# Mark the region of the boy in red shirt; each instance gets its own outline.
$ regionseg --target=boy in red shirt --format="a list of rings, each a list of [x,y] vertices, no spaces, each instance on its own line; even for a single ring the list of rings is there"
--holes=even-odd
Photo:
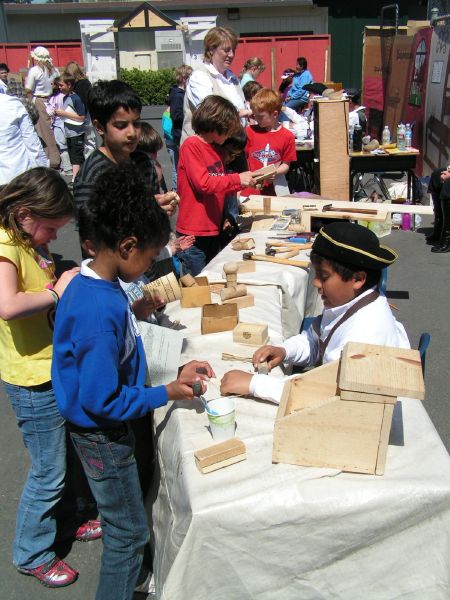
[[[264,182],[261,190],[247,188],[240,196],[246,196],[253,194],[276,195],[274,184],[275,178],[277,185],[287,186],[285,175],[289,172],[289,162],[297,160],[294,135],[282,126],[278,121],[282,105],[282,99],[280,93],[271,89],[263,88],[251,99],[250,104],[256,125],[249,125],[246,129],[247,139],[246,152],[249,168],[252,172],[271,164],[277,164],[277,170],[272,179]]]
[[[196,134],[186,139],[180,149],[180,156],[178,166],[178,192],[180,196],[180,202],[176,230],[178,235],[194,235],[196,239],[195,244],[183,253],[183,259],[192,275],[196,276],[220,250],[220,233],[223,217],[225,195],[255,184],[250,172],[226,174],[224,164],[218,149],[226,140],[241,128],[238,112],[231,102],[219,96],[211,95],[204,99],[194,112],[192,118],[192,127]]]

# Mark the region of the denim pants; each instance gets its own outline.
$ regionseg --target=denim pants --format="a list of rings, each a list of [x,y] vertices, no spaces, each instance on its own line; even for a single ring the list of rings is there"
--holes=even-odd
[[[70,435],[86,474],[101,517],[103,532],[103,551],[98,589],[96,595],[96,600],[131,600],[143,559],[144,548],[149,538],[148,521],[143,502],[134,452],[134,438],[129,425],[123,424],[117,429],[110,429],[90,431],[77,428],[69,424]]]
[[[63,493],[66,464],[66,437],[65,422],[58,409],[50,382],[41,386],[25,387],[14,385],[4,382],[5,391],[12,405],[23,440],[31,459],[31,467],[18,506],[16,521],[16,531],[13,549],[13,562],[16,567],[27,568],[35,568],[54,558],[55,554],[52,548],[56,534],[55,508]]]
[[[171,161],[172,169],[172,187],[175,191],[177,188],[177,172],[179,157],[179,146],[166,144],[167,151],[169,155]]]
[[[184,265],[189,273],[194,276],[197,276],[204,268],[221,250],[219,234],[215,236],[196,236],[195,244],[181,253]],[[182,235],[177,232],[177,236]]]

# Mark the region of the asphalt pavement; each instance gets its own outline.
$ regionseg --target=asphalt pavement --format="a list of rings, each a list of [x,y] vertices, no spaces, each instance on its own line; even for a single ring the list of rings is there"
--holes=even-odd
[[[421,332],[430,332],[431,342],[427,352],[425,378],[426,392],[425,407],[448,450],[450,449],[450,420],[448,346],[450,338],[450,322],[447,313],[450,295],[450,254],[432,254],[423,237],[430,231],[431,218],[425,218],[416,232],[396,230],[382,240],[383,244],[393,247],[399,253],[399,260],[388,269],[387,296],[394,307],[395,317],[404,324],[413,348],[417,346]],[[29,466],[29,460],[18,430],[12,410],[0,387],[0,406],[3,414],[0,424],[0,528],[3,542],[0,546],[0,599],[5,600],[45,600],[56,597],[68,600],[94,600],[97,583],[102,545],[101,541],[85,543],[77,542],[58,548],[59,554],[81,573],[78,581],[71,586],[58,591],[45,588],[34,579],[17,573],[11,563],[11,547],[14,534],[16,508]],[[61,268],[68,268],[80,260],[78,240],[73,224],[69,224],[61,230],[57,241],[52,244],[52,250]],[[167,182],[171,182],[170,163],[165,149],[159,156],[165,173]],[[159,115],[156,121],[148,120],[159,129]],[[138,594],[135,600],[142,600],[146,595]]]

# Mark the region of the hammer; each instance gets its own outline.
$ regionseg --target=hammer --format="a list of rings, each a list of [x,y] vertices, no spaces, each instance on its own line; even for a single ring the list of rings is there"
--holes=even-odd
[[[243,253],[243,261],[247,260],[262,261],[300,267],[307,268],[311,265],[309,261],[296,261],[285,258],[272,257],[264,255],[258,255],[251,252]]]
[[[266,247],[265,251],[265,255],[271,256],[275,256],[278,253],[283,253],[283,258],[289,259],[299,254],[299,250],[292,247],[291,248],[285,247],[286,248],[280,247],[278,248]]]

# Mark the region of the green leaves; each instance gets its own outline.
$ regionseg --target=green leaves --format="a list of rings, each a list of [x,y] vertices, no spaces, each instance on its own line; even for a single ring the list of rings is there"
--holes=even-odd
[[[134,68],[135,69],[120,69],[120,78],[131,86],[140,97],[143,105],[164,105],[166,101],[166,97],[169,93],[170,89],[175,83],[174,68],[162,69],[158,71],[145,71]]]

